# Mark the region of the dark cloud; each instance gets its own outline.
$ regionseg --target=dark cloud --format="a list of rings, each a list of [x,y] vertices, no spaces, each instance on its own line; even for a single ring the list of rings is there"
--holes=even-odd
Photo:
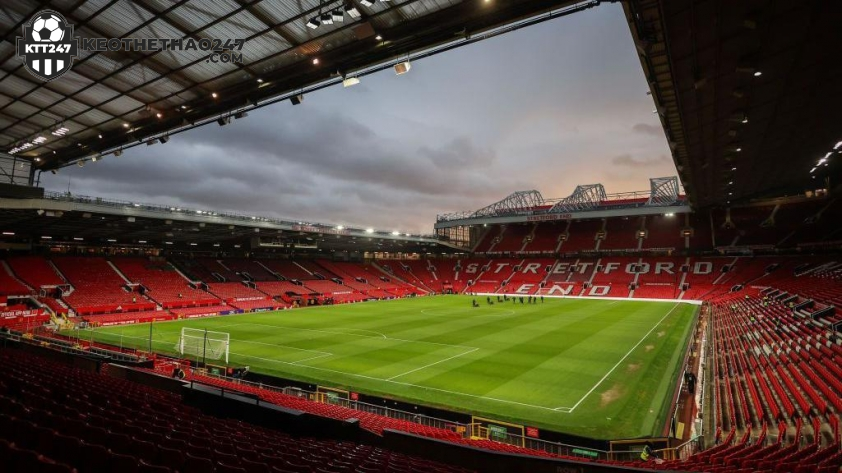
[[[642,123],[636,123],[632,128],[633,131],[646,135],[653,136],[663,136],[663,128],[659,125],[653,125]]]
[[[74,166],[43,177],[47,189],[128,200],[390,229],[412,232],[430,232],[437,214],[483,207],[515,191],[537,189],[546,197],[567,196],[578,183],[602,182],[610,193],[647,188],[647,177],[675,174],[660,126],[641,123],[651,119],[652,98],[644,94],[646,84],[620,5],[604,5],[591,10],[510,33],[416,62],[411,73],[397,77],[388,71],[364,77],[361,85],[346,89],[335,86],[309,95],[300,107],[281,103],[261,109],[222,128],[213,124],[173,136],[167,145],[141,146],[80,169]],[[556,45],[536,52],[533,44]]]

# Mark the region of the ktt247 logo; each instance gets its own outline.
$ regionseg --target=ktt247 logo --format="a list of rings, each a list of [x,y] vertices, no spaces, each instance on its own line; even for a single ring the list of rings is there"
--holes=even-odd
[[[27,70],[33,75],[45,81],[49,81],[59,77],[69,70],[78,54],[78,44],[77,39],[73,37],[73,28],[60,13],[46,9],[33,16],[29,23],[23,25],[23,36],[17,39],[17,54],[22,59]]]

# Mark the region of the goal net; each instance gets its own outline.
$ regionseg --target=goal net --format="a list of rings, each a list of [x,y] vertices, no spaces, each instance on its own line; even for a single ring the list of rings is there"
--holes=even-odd
[[[215,360],[224,360],[227,365],[228,361],[230,337],[230,333],[203,330],[183,327],[181,333],[176,349],[181,355],[192,358],[199,358]]]

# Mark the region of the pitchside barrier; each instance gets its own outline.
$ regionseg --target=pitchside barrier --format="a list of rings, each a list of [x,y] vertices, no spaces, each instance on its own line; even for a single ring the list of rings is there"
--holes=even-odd
[[[602,460],[631,461],[639,459],[642,448],[619,451],[609,451],[548,441],[528,436],[531,428],[489,419],[474,417],[473,421],[482,420],[468,424],[428,416],[358,401],[354,394],[344,390],[320,386],[314,392],[296,387],[281,388],[224,376],[216,376],[206,372],[205,375],[220,378],[234,384],[240,384],[278,392],[288,395],[374,414],[389,418],[412,422],[424,426],[453,431],[465,438],[485,438],[502,443],[547,453],[558,456],[577,457],[590,460]],[[488,437],[478,436],[480,427],[486,429]],[[201,384],[201,379],[192,381]],[[347,397],[342,393],[348,393]]]

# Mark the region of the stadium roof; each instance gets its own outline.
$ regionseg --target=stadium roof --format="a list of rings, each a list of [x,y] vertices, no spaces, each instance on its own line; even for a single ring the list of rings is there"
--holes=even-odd
[[[138,0],[130,2],[111,0],[64,0],[44,3],[32,0],[5,0],[0,15],[0,128],[0,151],[8,152],[24,143],[33,143],[16,155],[37,158],[37,170],[55,169],[79,159],[116,151],[249,109],[342,81],[342,74],[353,77],[472,42],[519,27],[598,5],[598,1],[577,3],[567,0],[519,0],[497,1],[477,0],[299,0],[228,0],[200,1]],[[76,38],[144,38],[245,39],[242,64],[207,62],[209,54],[201,51],[97,52],[81,50],[70,71],[55,81],[43,82],[28,73],[15,50],[16,39],[33,16],[46,8],[58,11],[74,28]],[[307,22],[320,14],[354,6],[360,17],[341,14],[343,20],[309,29]],[[69,129],[62,137],[51,133],[60,126]],[[47,139],[43,142],[31,142],[40,136]]]
[[[232,251],[240,248],[244,251],[270,251],[275,250],[307,252],[328,251],[340,251],[410,253],[463,251],[459,247],[439,240],[433,235],[414,235],[365,228],[283,220],[272,218],[165,206],[156,204],[130,202],[52,192],[46,192],[43,197],[34,199],[0,198],[0,246],[8,244],[60,244],[110,246],[144,246],[179,250],[202,251]]]
[[[722,204],[760,197],[772,197],[825,187],[823,178],[840,171],[840,156],[832,151],[842,140],[839,112],[842,108],[842,28],[838,27],[842,12],[841,1],[705,0],[632,0],[624,5],[645,72],[687,195],[694,206]]]

